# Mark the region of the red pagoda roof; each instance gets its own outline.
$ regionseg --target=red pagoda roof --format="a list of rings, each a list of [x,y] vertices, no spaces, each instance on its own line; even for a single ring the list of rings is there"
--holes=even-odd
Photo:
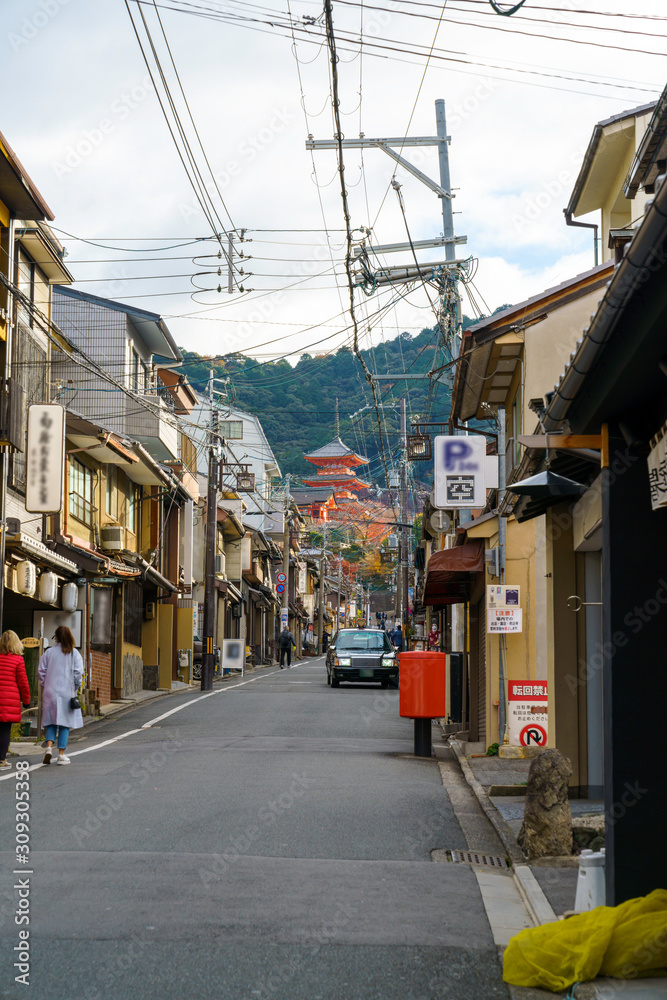
[[[303,479],[305,485],[315,487],[319,487],[323,485],[327,485],[334,488],[334,493],[337,486],[347,489],[354,486],[361,488],[368,488],[373,485],[369,482],[358,478],[354,472],[346,470],[341,470],[340,472],[331,474],[320,474],[315,478],[311,480]]]

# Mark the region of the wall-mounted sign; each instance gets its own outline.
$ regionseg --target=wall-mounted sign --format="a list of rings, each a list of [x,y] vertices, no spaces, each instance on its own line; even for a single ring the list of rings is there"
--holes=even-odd
[[[508,703],[509,741],[512,746],[546,746],[548,742],[548,690],[546,681],[518,681],[508,680]]]
[[[65,409],[59,404],[49,404],[35,403],[28,406],[26,458],[26,493],[25,506],[27,511],[33,513],[60,513],[62,509],[65,447]]]
[[[522,608],[488,608],[486,618],[487,626],[486,630],[488,634],[517,633],[522,632]]]
[[[486,605],[487,609],[502,608],[516,608],[520,607],[520,587],[516,585],[487,585],[486,592]]]
[[[480,435],[466,436],[441,435],[434,439],[434,491],[435,507],[441,509],[482,507],[486,501],[485,467],[486,463],[486,438]]]

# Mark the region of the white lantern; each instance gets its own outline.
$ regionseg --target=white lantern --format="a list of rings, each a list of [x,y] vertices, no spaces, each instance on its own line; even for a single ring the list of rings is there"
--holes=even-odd
[[[62,609],[69,614],[77,610],[79,597],[78,590],[78,586],[72,582],[68,582],[63,585],[61,593],[61,601]]]
[[[23,560],[17,565],[16,572],[17,589],[19,593],[30,597],[34,596],[36,589],[36,568],[34,564],[28,560]]]
[[[57,576],[51,572],[42,572],[39,584],[39,598],[41,602],[52,605],[56,603],[58,595],[58,583]]]

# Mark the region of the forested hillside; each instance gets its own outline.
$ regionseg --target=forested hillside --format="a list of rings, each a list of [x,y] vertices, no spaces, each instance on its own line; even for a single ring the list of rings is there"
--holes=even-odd
[[[298,475],[313,471],[313,466],[303,459],[304,452],[315,450],[334,436],[336,399],[339,407],[341,436],[348,445],[363,452],[372,461],[368,471],[373,477],[379,474],[381,466],[378,422],[371,390],[364,377],[362,366],[349,347],[343,347],[331,354],[303,354],[295,367],[284,359],[261,363],[242,354],[229,355],[222,361],[212,361],[193,352],[183,351],[189,380],[200,391],[205,391],[209,369],[214,369],[216,377],[229,378],[230,399],[236,405],[258,416],[283,471]],[[425,418],[430,379],[378,382],[378,394],[382,401],[383,435],[387,457],[399,449],[399,412],[396,405],[404,394],[408,407],[408,419],[447,420],[450,407],[450,387],[442,382],[434,386],[429,418]],[[436,338],[433,330],[425,329],[416,338],[406,333],[361,353],[371,373],[427,372],[432,368],[436,349]],[[474,322],[465,317],[464,327]],[[369,405],[362,414],[356,412]]]

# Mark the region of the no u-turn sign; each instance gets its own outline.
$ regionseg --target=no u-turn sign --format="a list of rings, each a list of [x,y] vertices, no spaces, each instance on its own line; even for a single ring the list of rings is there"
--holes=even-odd
[[[525,747],[532,746],[546,746],[547,742],[547,733],[546,728],[541,725],[534,723],[530,723],[522,728],[519,735],[519,741],[520,745]]]

